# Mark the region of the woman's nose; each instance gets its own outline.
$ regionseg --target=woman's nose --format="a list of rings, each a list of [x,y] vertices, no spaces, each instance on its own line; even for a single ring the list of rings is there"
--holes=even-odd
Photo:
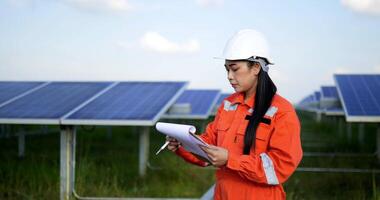
[[[233,76],[231,70],[228,72],[228,80],[232,80],[233,78]]]

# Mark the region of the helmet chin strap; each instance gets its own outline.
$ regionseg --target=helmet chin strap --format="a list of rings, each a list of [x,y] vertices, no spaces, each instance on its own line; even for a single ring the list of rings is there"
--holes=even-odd
[[[264,71],[268,73],[269,69],[267,62],[263,59],[262,58],[258,58],[255,56],[253,56],[247,59],[247,60],[255,62],[258,62],[262,68],[263,70]]]

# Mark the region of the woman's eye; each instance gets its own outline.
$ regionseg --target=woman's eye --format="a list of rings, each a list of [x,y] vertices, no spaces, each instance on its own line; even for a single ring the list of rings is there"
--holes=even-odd
[[[239,68],[232,68],[231,70],[235,72],[238,71]]]

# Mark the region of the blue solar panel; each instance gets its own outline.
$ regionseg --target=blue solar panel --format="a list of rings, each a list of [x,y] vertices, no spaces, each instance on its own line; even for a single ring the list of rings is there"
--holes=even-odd
[[[222,93],[219,97],[216,103],[216,106],[219,107],[225,98],[226,98],[232,94],[229,93]]]
[[[318,103],[319,103],[316,99],[316,92],[309,95],[304,98],[297,104],[297,108],[303,110],[310,111],[314,111],[318,110],[317,102]]]
[[[187,90],[182,93],[182,94],[178,99],[175,104],[189,104],[190,106],[190,113],[178,114],[171,115],[176,117],[177,118],[208,118],[215,104],[220,93],[219,90]]]
[[[100,82],[95,83],[91,82],[53,82],[31,93],[0,108],[0,118],[5,119],[58,119],[79,105],[112,83]]]
[[[26,92],[31,89],[36,87],[42,84],[44,82],[0,82],[0,104],[1,104],[17,96]]]
[[[315,92],[314,93],[314,100],[317,102],[319,102],[321,97],[321,92],[317,91]]]
[[[337,90],[335,86],[322,86],[321,89],[321,94],[322,98],[329,98],[338,99],[338,95]]]
[[[371,74],[361,75],[357,74],[355,75],[334,75],[335,79],[339,95],[340,95],[346,115],[348,121],[380,121],[380,74]]]
[[[154,124],[156,119],[158,120],[159,115],[166,111],[166,110],[182,92],[186,84],[185,82],[121,82],[92,101],[82,108],[70,115],[61,122],[64,124],[75,124],[79,123],[86,124],[101,124],[101,120],[105,121],[104,124],[113,123],[109,120],[118,121],[116,120],[124,121],[124,124],[128,124],[125,121],[144,121],[150,124]]]

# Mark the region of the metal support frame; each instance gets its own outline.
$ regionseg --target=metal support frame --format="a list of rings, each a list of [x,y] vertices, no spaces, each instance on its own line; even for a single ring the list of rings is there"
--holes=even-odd
[[[25,136],[23,128],[20,133],[19,135],[18,133],[18,156],[19,158],[23,158],[25,155]]]
[[[106,126],[107,132],[107,139],[111,139],[112,137],[112,126],[108,126],[107,128]]]
[[[376,144],[377,146],[376,145],[377,150],[377,157],[379,162],[380,160],[380,123],[379,125],[378,123],[376,136],[377,140]]]
[[[344,119],[340,117],[338,117],[338,130],[339,138],[343,138],[344,136]]]
[[[349,122],[347,124],[347,140],[349,144],[351,144],[352,138],[352,124],[353,123]]]
[[[360,123],[358,126],[358,139],[360,146],[366,145],[365,144],[365,125],[364,123]]]
[[[60,200],[69,200],[73,197],[80,199],[98,199],[95,197],[82,197],[75,193],[75,162],[76,140],[76,130],[74,126],[65,125],[61,125],[60,146]],[[145,176],[148,162],[149,154],[149,127],[141,127],[141,133],[139,133],[139,144],[140,142],[139,151],[139,176]],[[124,198],[111,198],[107,197],[104,199],[126,199]]]
[[[322,120],[322,113],[319,111],[317,111],[316,114],[316,120],[319,124]]]
[[[146,175],[146,172],[149,155],[149,127],[143,127],[139,130],[141,130],[141,133],[139,133],[139,175],[143,177],[144,176]]]
[[[71,199],[74,190],[75,176],[75,157],[76,135],[76,131],[74,126],[69,126],[61,125],[60,144],[60,200],[67,200]]]

